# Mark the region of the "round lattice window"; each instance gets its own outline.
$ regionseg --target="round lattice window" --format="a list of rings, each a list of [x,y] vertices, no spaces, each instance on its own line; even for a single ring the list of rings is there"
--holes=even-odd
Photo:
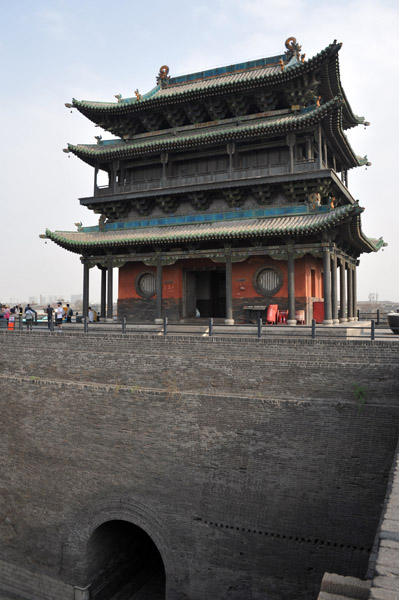
[[[272,296],[279,291],[282,285],[283,281],[282,274],[280,270],[274,267],[264,267],[257,272],[254,277],[253,283],[256,290],[259,294],[266,296]]]
[[[148,298],[152,297],[156,292],[156,280],[154,275],[150,272],[146,272],[140,274],[137,278],[135,283],[135,287],[138,294],[143,297]]]

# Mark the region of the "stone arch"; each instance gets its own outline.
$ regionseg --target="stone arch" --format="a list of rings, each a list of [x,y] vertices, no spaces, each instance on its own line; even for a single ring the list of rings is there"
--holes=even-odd
[[[94,533],[101,525],[113,521],[125,521],[140,528],[149,536],[159,552],[164,566],[166,579],[165,600],[183,600],[189,596],[185,593],[189,588],[189,574],[187,560],[175,534],[154,510],[146,504],[130,499],[118,497],[109,498],[86,509],[77,519],[69,533],[69,547],[80,562],[85,555],[89,541]]]

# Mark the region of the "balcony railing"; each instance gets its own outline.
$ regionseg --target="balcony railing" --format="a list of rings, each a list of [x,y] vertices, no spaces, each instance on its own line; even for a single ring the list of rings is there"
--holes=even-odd
[[[256,179],[267,177],[291,174],[289,164],[284,163],[256,168],[247,168],[235,169],[231,172],[227,170],[223,171],[185,176],[173,176],[160,179],[149,180],[123,184],[117,184],[114,186],[98,186],[95,190],[95,197],[101,197],[111,195],[133,193],[154,190],[161,190],[216,183],[240,181],[251,179],[256,183]],[[303,161],[294,163],[293,173],[313,172],[319,170],[318,165],[316,161]],[[321,168],[328,168],[324,163]]]

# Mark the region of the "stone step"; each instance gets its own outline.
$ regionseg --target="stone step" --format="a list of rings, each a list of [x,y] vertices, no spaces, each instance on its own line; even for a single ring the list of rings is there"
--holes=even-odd
[[[354,577],[344,576],[329,573],[325,573],[321,583],[321,593],[327,594],[327,596],[319,596],[318,600],[341,600],[341,598],[356,600],[368,600],[371,586],[371,581],[364,581]]]

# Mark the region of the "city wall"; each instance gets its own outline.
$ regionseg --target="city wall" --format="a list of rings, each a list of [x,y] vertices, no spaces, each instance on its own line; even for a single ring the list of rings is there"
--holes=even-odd
[[[398,345],[386,342],[245,339],[68,334],[66,330],[61,334],[0,332],[1,475],[0,514],[0,590],[13,590],[22,598],[31,598],[40,585],[42,600],[83,598],[88,581],[88,543],[97,527],[108,521],[127,521],[145,530],[159,550],[166,570],[166,599],[309,600],[316,597],[324,571],[365,578],[399,432],[399,408]]]

